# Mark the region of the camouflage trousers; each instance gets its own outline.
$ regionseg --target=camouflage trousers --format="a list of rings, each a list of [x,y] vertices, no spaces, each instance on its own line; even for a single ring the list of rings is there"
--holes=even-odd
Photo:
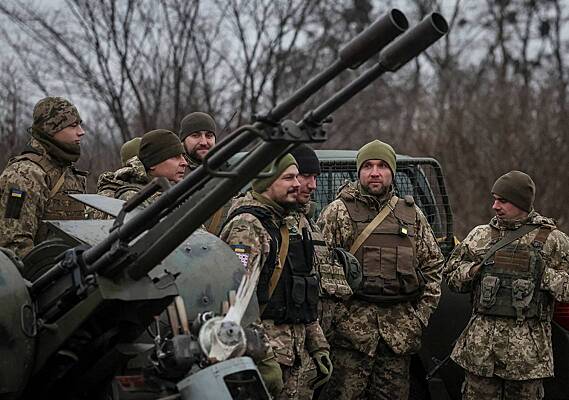
[[[401,356],[394,353],[381,338],[375,356],[371,357],[358,351],[341,348],[332,349],[332,362],[334,369],[331,379],[319,400],[364,400],[406,400],[409,396],[409,375],[411,359],[410,355]]]
[[[302,371],[302,367],[299,361],[298,366],[296,362],[292,367],[280,364],[283,375],[283,381],[284,385],[283,389],[281,393],[277,398],[279,400],[288,400],[292,399],[297,400],[304,399],[300,396],[299,389]]]
[[[466,371],[462,391],[462,400],[539,400],[543,398],[544,392],[542,379],[524,380],[519,381],[502,379],[498,377],[483,377],[467,372]]]
[[[333,320],[339,301],[329,297],[321,299],[318,310],[319,320],[320,325],[329,343],[331,343],[333,332]],[[299,387],[299,399],[303,400],[305,399],[310,400],[313,396],[313,391],[309,386],[309,382],[317,376],[316,366],[312,359],[313,358],[308,358],[305,363],[303,363]]]

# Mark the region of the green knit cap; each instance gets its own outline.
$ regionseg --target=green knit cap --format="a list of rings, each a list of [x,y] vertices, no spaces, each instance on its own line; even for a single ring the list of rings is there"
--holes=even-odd
[[[359,149],[356,159],[358,175],[361,167],[365,161],[370,160],[382,160],[386,162],[389,166],[393,174],[395,173],[396,169],[396,155],[394,149],[390,145],[379,140],[375,140],[368,143]]]
[[[185,138],[195,132],[208,131],[216,135],[216,124],[213,118],[209,114],[202,112],[194,112],[187,115],[182,119],[180,127],[179,136],[181,141],[183,142]]]
[[[294,157],[289,153],[287,153],[279,159],[272,163],[267,166],[262,172],[265,173],[270,171],[274,165],[276,170],[274,174],[269,177],[260,179],[256,179],[252,181],[252,187],[256,192],[261,193],[265,192],[272,183],[278,179],[278,177],[290,166],[295,164],[298,168],[298,164]]]
[[[139,158],[147,170],[151,167],[160,163],[168,159],[185,153],[184,147],[177,135],[170,131],[162,129],[158,129],[145,133],[143,136],[140,143]]]
[[[532,210],[535,197],[535,184],[530,176],[521,171],[513,170],[503,175],[497,179],[492,188],[492,193],[497,195],[505,199],[519,208],[528,212]]]
[[[120,155],[123,167],[129,159],[135,156],[139,155],[140,144],[141,142],[141,137],[136,137],[128,141],[123,144],[120,150]]]
[[[76,123],[81,124],[81,118],[76,107],[71,102],[64,98],[60,97],[47,97],[38,101],[34,107],[33,116],[32,132],[37,135],[51,137],[56,133],[67,127]]]

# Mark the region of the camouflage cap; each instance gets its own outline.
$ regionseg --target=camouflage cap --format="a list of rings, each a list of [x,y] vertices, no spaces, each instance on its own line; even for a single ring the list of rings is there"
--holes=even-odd
[[[129,159],[135,156],[139,156],[140,145],[142,137],[136,137],[128,141],[123,144],[120,150],[120,155],[123,167]]]
[[[33,111],[33,117],[32,132],[41,135],[53,136],[54,134],[71,125],[76,124],[80,124],[82,121],[77,109],[71,102],[61,97],[46,97],[37,102]]]

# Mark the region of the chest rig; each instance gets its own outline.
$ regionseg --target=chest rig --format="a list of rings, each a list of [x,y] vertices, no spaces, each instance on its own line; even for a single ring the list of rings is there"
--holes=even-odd
[[[42,168],[46,175],[46,183],[50,191],[43,212],[43,214],[39,217],[43,220],[78,220],[85,219],[85,205],[66,195],[71,194],[81,194],[86,192],[86,172],[80,171],[71,165],[65,166],[60,166],[55,164],[44,155],[34,151],[35,152],[26,152],[19,156],[12,158],[11,163],[24,160],[28,160],[33,162]],[[44,240],[46,232],[45,226],[41,226],[34,240],[36,242]]]
[[[371,233],[357,250],[354,255],[361,264],[363,277],[360,285],[355,291],[356,296],[375,303],[394,303],[410,301],[416,299],[424,292],[424,279],[416,264],[415,224],[416,218],[416,212],[412,198],[399,199],[391,211],[385,218]],[[360,202],[342,199],[356,228],[356,238],[378,214],[378,210],[374,210]]]
[[[309,230],[303,227],[302,232],[290,232],[288,250],[283,268],[272,294],[270,296],[270,286],[271,278],[279,261],[277,256],[282,240],[279,228],[271,217],[271,212],[261,207],[251,206],[238,207],[228,218],[227,222],[242,213],[248,213],[254,215],[261,223],[271,237],[269,254],[262,268],[257,289],[257,294],[259,305],[264,310],[261,315],[261,319],[273,319],[276,324],[295,323],[310,323],[317,319],[317,309],[319,298],[319,288],[318,277],[313,269],[314,250]]]
[[[331,253],[319,230],[310,220],[306,219],[312,240],[315,255],[314,259],[315,265],[320,277],[320,284],[324,295],[331,296],[335,296],[341,298],[352,295],[352,290],[347,281],[341,264],[333,258]]]
[[[520,322],[526,319],[533,319],[550,320],[553,312],[553,302],[550,295],[540,289],[541,282],[544,269],[544,262],[541,251],[552,229],[550,227],[540,226],[534,239],[530,244],[510,243],[498,251],[481,266],[481,274],[474,293],[474,305],[476,313],[485,315],[512,318]],[[492,228],[492,243],[496,243],[500,238],[500,233],[498,229]]]

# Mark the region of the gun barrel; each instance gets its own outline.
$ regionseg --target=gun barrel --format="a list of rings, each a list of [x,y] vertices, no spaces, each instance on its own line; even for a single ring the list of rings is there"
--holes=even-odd
[[[352,69],[356,68],[382,49],[402,33],[406,31],[409,25],[406,17],[399,9],[393,9],[388,12],[379,18],[369,27],[363,31],[354,38],[340,50],[340,59]]]
[[[269,112],[267,117],[269,120],[277,122],[315,93],[336,76],[348,68],[356,68],[382,49],[394,39],[408,28],[408,21],[404,14],[397,9],[393,9],[377,19],[374,23],[359,34],[349,42],[340,50],[339,59],[331,66],[309,81],[291,96],[283,101]]]
[[[412,29],[408,30],[395,41],[383,49],[380,53],[380,59],[383,66],[387,71],[394,72],[425,50],[444,35],[448,32],[448,25],[444,17],[438,13],[432,13],[426,17]]]
[[[448,30],[448,25],[443,16],[437,13],[433,13],[426,17],[418,24],[397,38],[380,52],[380,60],[377,64],[370,68],[324,103],[314,110],[308,113],[302,123],[307,123],[311,122],[319,123],[384,73],[388,71],[392,72],[397,70],[409,61],[418,55],[443,36]]]

